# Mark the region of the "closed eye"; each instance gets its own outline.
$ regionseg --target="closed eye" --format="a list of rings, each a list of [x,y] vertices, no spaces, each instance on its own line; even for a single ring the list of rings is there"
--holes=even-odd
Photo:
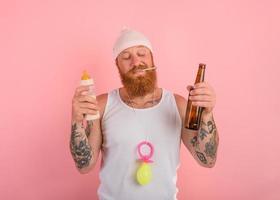
[[[123,60],[129,60],[130,59],[130,55],[129,57],[122,57]]]
[[[146,56],[146,52],[138,52],[137,55],[141,57],[142,57]]]
[[[148,55],[147,54],[147,49],[145,48],[139,48],[137,52],[137,55],[141,57]]]
[[[131,56],[130,55],[129,53],[125,53],[121,55],[123,56],[121,58],[124,60],[129,60]]]

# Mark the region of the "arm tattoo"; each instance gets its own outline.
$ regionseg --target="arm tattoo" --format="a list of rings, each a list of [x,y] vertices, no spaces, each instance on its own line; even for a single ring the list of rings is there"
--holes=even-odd
[[[201,119],[201,124],[205,126],[207,126],[207,124],[202,120]]]
[[[194,148],[198,143],[197,138],[197,136],[194,136],[191,140],[191,143]]]
[[[203,128],[202,127],[198,133],[199,136],[202,141],[207,135],[209,133]]]
[[[202,126],[200,127],[206,127],[208,129],[207,133],[210,134],[211,134],[216,131],[216,127],[213,117],[213,115],[209,121],[207,121],[207,123],[202,120],[201,121]]]
[[[92,149],[88,142],[88,140],[86,136],[80,131],[82,130],[78,130],[78,127],[76,123],[75,122],[72,126],[71,133],[71,139],[70,143],[71,153],[75,162],[77,167],[80,169],[89,166],[90,161],[92,157]]]
[[[215,159],[217,149],[217,145],[216,140],[212,137],[209,142],[208,141],[205,145],[205,151],[204,151],[206,155],[207,156],[213,159]]]
[[[87,121],[87,126],[85,130],[86,136],[88,137],[90,135],[92,127],[93,127],[93,120],[89,121]]]
[[[210,134],[212,134],[216,129],[216,127],[214,121],[208,121],[207,124],[208,129]],[[213,120],[213,119],[212,118],[212,120]]]
[[[215,160],[217,151],[218,143],[216,126],[214,121],[213,116],[207,121],[205,121],[201,120],[201,127],[198,132],[198,135],[193,137],[190,141],[190,142],[195,149],[195,153],[197,157],[203,164],[207,164],[209,162],[207,161],[211,162],[209,164],[213,161],[209,160],[205,159],[208,158],[212,158],[210,159]],[[203,145],[204,147],[201,146]]]
[[[203,153],[196,151],[196,154],[199,159],[202,163],[207,164],[207,161]]]

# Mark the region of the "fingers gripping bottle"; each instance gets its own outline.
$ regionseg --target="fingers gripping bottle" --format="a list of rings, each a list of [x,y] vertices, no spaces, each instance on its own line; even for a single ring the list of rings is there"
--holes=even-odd
[[[90,97],[96,98],[95,92],[94,89],[95,89],[94,86],[94,81],[90,76],[86,70],[82,72],[84,73],[83,74],[81,78],[80,85],[87,86],[89,86],[89,90],[87,95],[92,96]],[[92,120],[99,119],[100,117],[99,111],[98,113],[94,115],[91,114],[87,114],[85,117],[85,118],[87,121]]]

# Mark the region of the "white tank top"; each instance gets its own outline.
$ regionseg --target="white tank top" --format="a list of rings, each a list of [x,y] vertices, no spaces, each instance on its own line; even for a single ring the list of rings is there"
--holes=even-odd
[[[162,97],[159,103],[153,107],[141,109],[134,109],[123,102],[119,93],[119,89],[109,92],[107,102],[102,120],[102,129],[103,137],[101,166],[99,175],[100,179],[100,185],[98,189],[98,195],[100,200],[175,200],[178,190],[176,186],[177,176],[177,170],[179,166],[179,162],[181,131],[182,122],[179,114],[174,96],[172,93],[162,88]],[[136,182],[136,172],[139,166],[137,149],[137,145],[144,140],[151,142],[154,146],[153,163],[151,163],[152,175],[152,180],[149,184],[142,186]]]

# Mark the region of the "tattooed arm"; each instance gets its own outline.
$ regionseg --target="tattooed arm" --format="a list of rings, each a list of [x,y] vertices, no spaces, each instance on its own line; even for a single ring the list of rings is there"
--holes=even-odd
[[[79,171],[84,172],[86,168],[92,165],[92,162],[93,152],[87,136],[88,135],[90,134],[89,130],[92,125],[93,125],[93,121],[89,121],[87,124],[87,128],[84,127],[83,122],[77,122],[73,121],[72,124],[71,131],[70,148],[72,156]]]
[[[80,92],[85,90],[80,88],[80,90],[76,91],[77,95],[75,95],[73,99],[72,114],[72,121],[70,143],[70,149],[73,159],[78,170],[82,174],[90,172],[97,162],[99,153],[101,148],[102,141],[101,126],[101,120],[99,119],[92,121],[87,121],[84,127],[83,120],[83,114],[87,113],[90,114],[97,114],[93,111],[98,109],[100,112],[100,117],[102,118],[107,99],[107,94],[97,96],[97,99],[91,99],[87,97],[79,95]],[[96,105],[98,100],[98,106]]]
[[[181,138],[184,144],[194,158],[201,166],[210,168],[214,166],[216,161],[217,155],[217,150],[219,142],[219,138],[218,134],[212,113],[208,113],[202,112],[201,127],[198,131],[191,130],[184,127],[185,115],[187,103],[186,99],[183,96],[175,95],[176,100],[178,109],[182,120],[182,131]]]
[[[182,138],[183,142],[185,145],[189,150],[200,165],[207,167],[212,167],[215,165],[217,154],[217,150],[219,142],[219,138],[218,134],[212,113],[207,113],[207,115],[204,111],[202,114],[201,125],[200,129],[198,131],[194,131],[187,129],[183,128],[182,134]]]

